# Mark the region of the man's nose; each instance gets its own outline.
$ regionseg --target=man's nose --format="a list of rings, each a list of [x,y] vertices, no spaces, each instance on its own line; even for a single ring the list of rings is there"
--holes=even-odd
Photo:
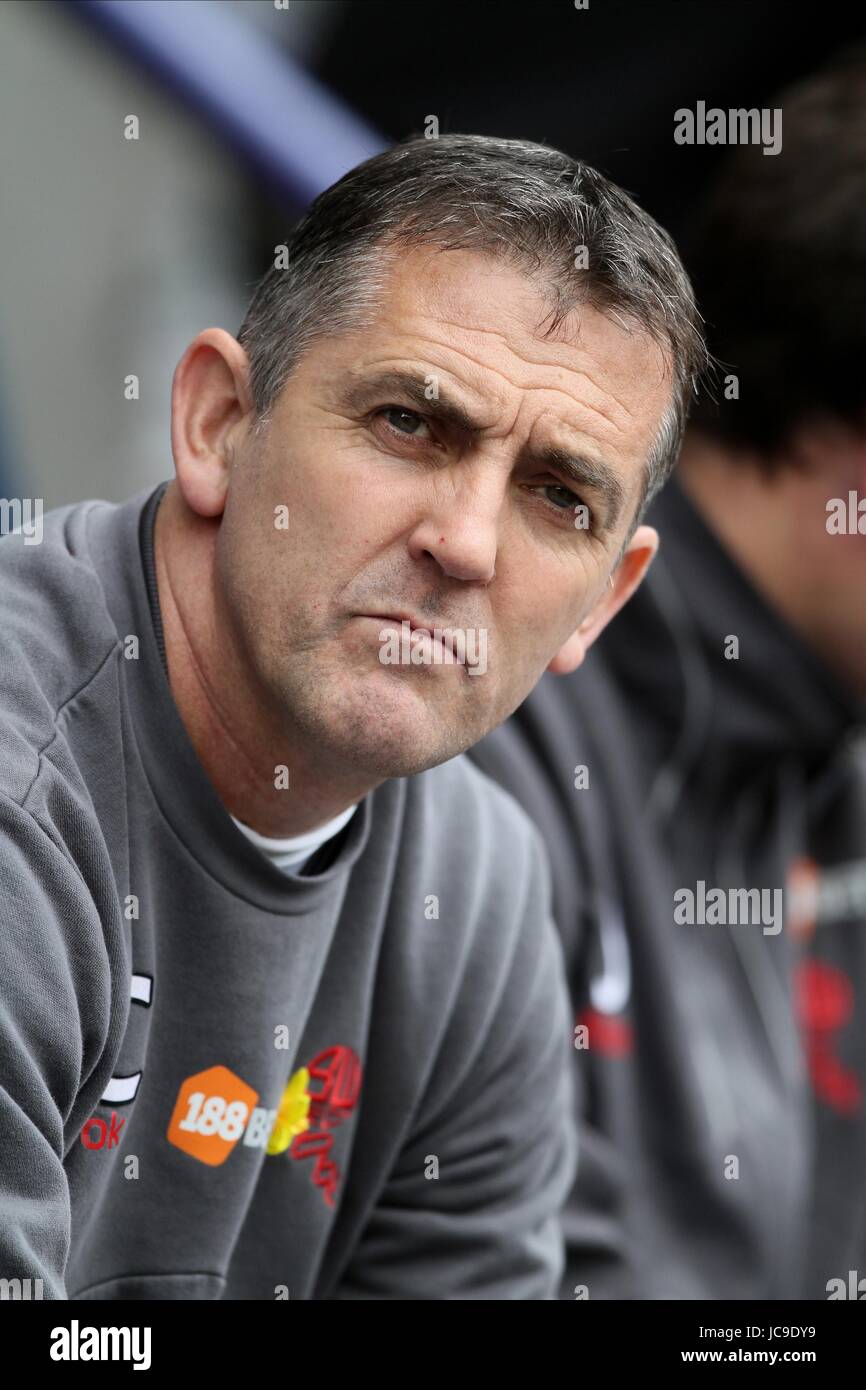
[[[435,489],[410,537],[409,548],[412,559],[420,559],[426,553],[431,554],[446,575],[468,582],[487,584],[494,578],[507,482],[503,480],[501,468],[491,467],[455,482],[453,473],[437,479]]]

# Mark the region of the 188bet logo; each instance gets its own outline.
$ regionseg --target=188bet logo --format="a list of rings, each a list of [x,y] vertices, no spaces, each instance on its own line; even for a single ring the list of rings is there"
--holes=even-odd
[[[289,1158],[311,1162],[310,1176],[326,1204],[333,1207],[341,1180],[341,1169],[335,1158],[335,1136],[358,1104],[362,1078],[361,1060],[349,1045],[336,1044],[323,1049],[291,1076],[275,1109],[260,1107],[258,1093],[228,1068],[218,1065],[192,1075],[181,1084],[167,1133],[169,1142],[198,1160],[212,1166],[223,1164],[237,1144],[253,1148],[264,1148],[270,1156],[288,1151]]]
[[[290,1079],[276,1110],[258,1106],[259,1094],[228,1068],[219,1065],[190,1076],[181,1086],[167,1132],[169,1142],[195,1158],[211,1166],[223,1164],[240,1140],[245,1146],[256,1148],[267,1147],[268,1153],[282,1153],[295,1137],[309,1126],[308,1115],[311,1099],[306,1090],[310,1073],[303,1067]]]

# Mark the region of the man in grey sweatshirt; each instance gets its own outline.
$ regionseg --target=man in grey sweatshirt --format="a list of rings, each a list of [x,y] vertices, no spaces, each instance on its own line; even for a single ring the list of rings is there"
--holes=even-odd
[[[569,671],[641,580],[658,538],[639,516],[671,465],[704,349],[689,285],[667,237],[622,192],[561,153],[526,143],[451,135],[410,141],[358,167],[318,198],[259,286],[237,340],[218,328],[199,333],[176,369],[171,401],[175,481],[118,506],[93,501],[47,513],[40,545],[23,532],[0,540],[0,1296],[19,1296],[29,1279],[45,1297],[106,1299],[555,1298],[563,1261],[558,1216],[575,1175],[569,1012],[542,844],[516,802],[461,755],[517,708],[545,668]]]

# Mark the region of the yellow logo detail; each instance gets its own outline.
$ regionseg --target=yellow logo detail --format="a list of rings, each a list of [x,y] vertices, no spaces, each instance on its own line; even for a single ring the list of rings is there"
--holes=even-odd
[[[309,1070],[302,1066],[290,1079],[284,1090],[266,1151],[268,1155],[280,1154],[287,1149],[295,1136],[309,1128],[309,1113],[311,1098],[306,1089],[309,1082]]]

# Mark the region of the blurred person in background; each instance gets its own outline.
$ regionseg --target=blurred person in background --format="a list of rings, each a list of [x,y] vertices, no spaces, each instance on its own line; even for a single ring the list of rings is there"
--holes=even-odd
[[[573,676],[546,675],[514,717],[474,749],[471,755],[515,794],[543,830],[553,866],[556,920],[565,944],[575,1023],[574,1059],[581,1140],[577,1181],[566,1210],[566,1298],[778,1299],[863,1297],[866,1292],[866,757],[863,740],[866,699],[866,54],[860,48],[771,102],[783,110],[783,149],[770,159],[752,145],[733,152],[694,223],[685,253],[720,374],[717,392],[694,409],[676,476],[647,514],[662,541],[646,583]]]

